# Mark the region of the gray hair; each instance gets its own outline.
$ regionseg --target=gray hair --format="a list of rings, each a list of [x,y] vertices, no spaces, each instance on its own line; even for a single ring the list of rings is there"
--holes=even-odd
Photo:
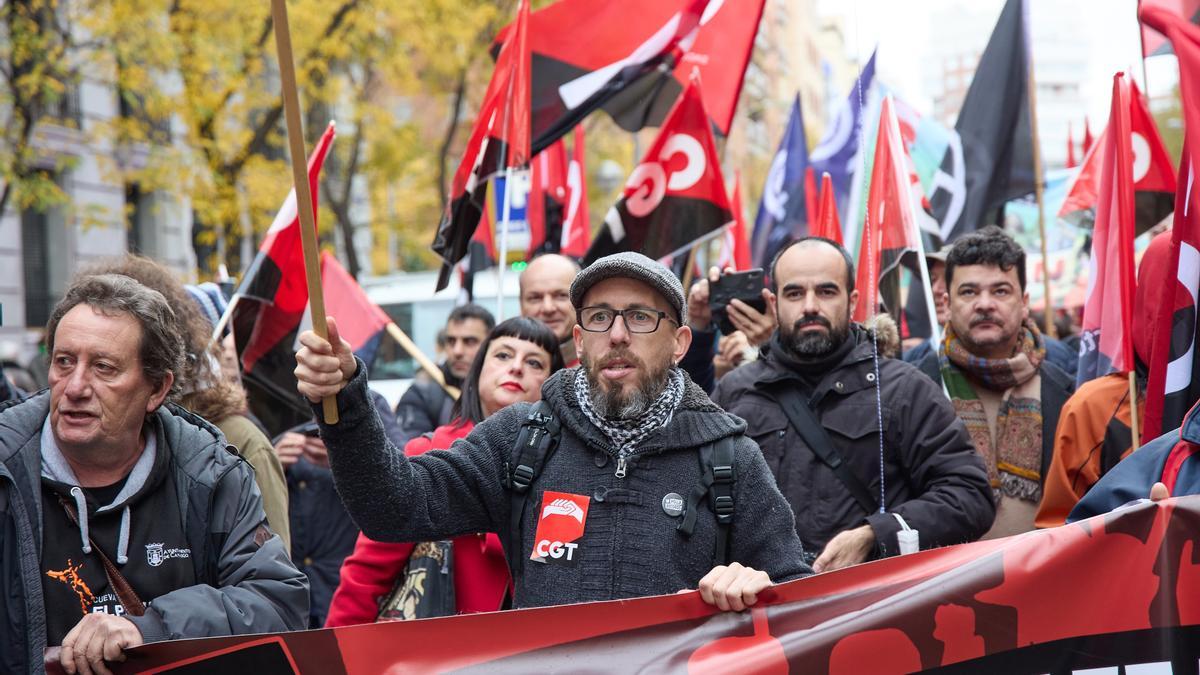
[[[139,322],[142,329],[139,350],[139,354],[144,374],[157,388],[169,372],[175,377],[167,400],[173,400],[177,394],[185,359],[184,341],[177,316],[161,292],[147,287],[130,277],[118,274],[86,275],[76,280],[67,290],[62,300],[56,305],[48,322],[46,336],[48,353],[53,355],[56,329],[64,316],[74,307],[83,304],[107,315],[118,312],[127,313]]]

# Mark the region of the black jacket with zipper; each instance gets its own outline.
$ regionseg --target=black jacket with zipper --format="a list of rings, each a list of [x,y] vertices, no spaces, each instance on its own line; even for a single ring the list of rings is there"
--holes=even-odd
[[[878,358],[882,411],[877,403],[873,348],[869,333],[856,326],[848,338],[856,343],[813,387],[809,404],[845,463],[878,503],[881,482],[880,411],[883,431],[882,466],[886,513],[866,513],[834,472],[814,454],[790,423],[773,393],[775,386],[800,386],[800,376],[781,360],[773,343],[761,359],[732,371],[721,380],[712,398],[719,405],[747,421],[747,434],[757,442],[780,488],[795,512],[797,532],[806,550],[819,552],[837,533],[869,523],[875,534],[876,546],[870,557],[884,557],[898,553],[897,532],[902,528],[892,513],[899,513],[910,527],[919,531],[921,549],[973,541],[987,532],[994,520],[995,509],[984,465],[944,393],[913,366],[898,360]]]
[[[229,449],[221,432],[200,417],[169,403],[148,416],[161,451],[170,453],[166,479],[174,482],[179,520],[175,524],[183,531],[196,584],[154,597],[142,597],[151,604],[143,617],[131,617],[146,642],[184,638],[305,629],[308,604],[308,582],[290,561],[279,537],[269,531],[251,467]],[[46,640],[46,614],[40,577],[41,544],[44,538],[40,438],[43,423],[49,413],[49,394],[44,391],[23,402],[0,405],[0,596],[5,600],[0,624],[0,672],[40,672]],[[138,579],[128,579],[137,591]]]

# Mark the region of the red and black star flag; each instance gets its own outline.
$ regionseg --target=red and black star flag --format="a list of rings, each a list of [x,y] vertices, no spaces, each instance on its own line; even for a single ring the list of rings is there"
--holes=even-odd
[[[644,127],[661,125],[694,71],[698,69],[705,83],[705,105],[719,134],[728,135],[764,6],[764,0],[659,0],[647,3],[636,0],[561,0],[530,15],[530,44],[533,70],[532,135],[535,154],[565,134],[596,109],[605,109],[623,130],[636,131]]]
[[[621,199],[609,210],[602,228],[585,256],[584,266],[603,256],[622,251],[638,251],[653,259],[660,259],[678,251],[731,223],[733,215],[721,170],[709,118],[702,101],[699,80],[693,79],[666,120],[657,138],[628,179]]]
[[[508,168],[523,167],[529,163],[530,155],[529,117],[530,103],[530,58],[528,44],[529,1],[522,0],[514,26],[500,50],[492,77],[462,159],[453,180],[450,198],[438,228],[432,248],[444,261],[437,285],[439,291],[448,285],[451,268],[467,254],[470,241],[485,207],[488,179]]]
[[[1136,217],[1136,233],[1140,235],[1157,224],[1173,211],[1176,172],[1144,97],[1134,81],[1130,81],[1131,90],[1129,115],[1132,153],[1132,176],[1134,181]],[[1094,224],[1101,185],[1102,159],[1106,137],[1111,127],[1111,122],[1084,158],[1080,170],[1070,188],[1058,215],[1082,227],[1089,228]]]

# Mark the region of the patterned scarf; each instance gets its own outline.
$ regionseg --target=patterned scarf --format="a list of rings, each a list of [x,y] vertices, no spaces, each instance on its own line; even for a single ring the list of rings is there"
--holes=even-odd
[[[600,416],[595,409],[591,397],[585,367],[577,367],[574,382],[575,395],[583,412],[590,422],[600,430],[608,439],[620,458],[627,458],[635,453],[634,446],[654,431],[669,424],[683,397],[685,386],[685,379],[677,367],[669,369],[667,385],[655,401],[636,417],[628,419],[611,419]]]
[[[1043,422],[1039,370],[1045,356],[1045,349],[1038,327],[1031,321],[1026,321],[1015,355],[1005,359],[982,359],[968,352],[951,325],[947,325],[939,356],[942,377],[957,414],[964,422],[977,449],[984,459],[995,494],[1037,502],[1041,496],[1042,427]],[[1004,393],[997,417],[995,439],[993,443],[984,407],[973,388],[973,384]]]

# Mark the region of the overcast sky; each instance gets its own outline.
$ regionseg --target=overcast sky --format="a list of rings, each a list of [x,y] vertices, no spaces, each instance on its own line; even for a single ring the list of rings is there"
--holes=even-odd
[[[818,0],[818,12],[824,15],[839,15],[843,18],[848,57],[860,64],[865,61],[874,45],[879,44],[878,70],[880,78],[899,90],[902,96],[925,112],[932,112],[932,94],[926,81],[930,46],[939,39],[938,28],[931,25],[931,16],[940,9],[985,14],[987,26],[977,40],[982,49],[1003,5],[1003,0]],[[1102,125],[1107,118],[1113,72],[1130,69],[1140,85],[1142,78],[1139,60],[1140,48],[1136,17],[1136,0],[1031,0],[1030,8],[1034,34],[1052,35],[1057,47],[1073,45],[1086,54],[1087,68],[1081,88],[1087,114]],[[1147,68],[1151,94],[1166,93],[1178,78],[1173,56],[1150,58]],[[1035,62],[1040,43],[1035,37]]]

